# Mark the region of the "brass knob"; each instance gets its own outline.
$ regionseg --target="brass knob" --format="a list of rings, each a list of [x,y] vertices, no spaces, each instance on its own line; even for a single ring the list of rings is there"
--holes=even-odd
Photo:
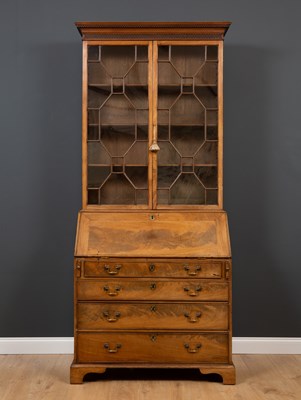
[[[157,289],[156,288],[156,283],[151,283],[150,285],[150,289],[153,290]]]

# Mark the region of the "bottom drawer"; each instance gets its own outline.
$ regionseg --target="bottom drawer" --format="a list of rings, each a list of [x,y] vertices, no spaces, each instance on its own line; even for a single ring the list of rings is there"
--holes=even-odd
[[[79,333],[77,339],[77,356],[78,362],[84,362],[115,363],[122,362],[126,363],[135,362],[162,363],[196,363],[201,362],[220,363],[224,363],[228,362],[228,335],[223,333],[213,334],[206,333],[202,334],[198,333],[123,333]]]

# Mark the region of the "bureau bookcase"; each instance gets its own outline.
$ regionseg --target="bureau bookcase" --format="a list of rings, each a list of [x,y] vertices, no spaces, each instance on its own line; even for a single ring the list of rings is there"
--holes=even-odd
[[[85,373],[104,373],[107,368],[122,367],[139,368],[198,368],[203,374],[218,373],[226,384],[235,384],[235,369],[232,362],[232,264],[227,216],[223,208],[223,38],[231,23],[226,22],[160,23],[135,23],[81,22],[76,24],[83,40],[82,170],[82,209],[79,213],[76,237],[74,265],[74,360],[71,366],[71,383],[82,383]]]

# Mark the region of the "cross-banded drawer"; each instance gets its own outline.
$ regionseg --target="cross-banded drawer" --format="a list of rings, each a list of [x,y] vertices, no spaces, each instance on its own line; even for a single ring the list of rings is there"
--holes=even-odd
[[[183,333],[179,332],[169,333],[145,333],[112,332],[108,333],[79,333],[77,339],[77,354],[78,362],[103,363],[133,362],[142,363],[148,362],[153,363],[207,363],[225,363],[229,361],[228,344],[228,334],[224,333]]]
[[[78,302],[77,307],[77,330],[134,329],[187,329],[224,330],[228,330],[228,304],[223,302],[199,303],[128,303],[112,302],[108,303],[98,302]]]
[[[91,260],[78,260],[78,266],[83,271],[82,276],[86,278],[107,277],[111,276],[124,277],[170,277],[189,278],[193,277],[209,279],[219,279],[223,277],[223,269],[227,262],[219,260],[200,260],[188,259],[181,260],[177,259],[173,260],[158,260],[146,259],[140,260],[135,259],[131,260],[121,259],[115,259],[101,260],[93,259]]]
[[[104,279],[92,280],[79,280],[77,283],[77,296],[78,300],[107,300],[111,299],[118,300],[169,300],[175,300],[197,301],[195,300],[209,301],[213,300],[220,301],[228,301],[229,293],[228,283],[223,281],[195,280],[155,280],[137,279],[135,280],[122,278],[124,279],[114,279],[108,280]]]

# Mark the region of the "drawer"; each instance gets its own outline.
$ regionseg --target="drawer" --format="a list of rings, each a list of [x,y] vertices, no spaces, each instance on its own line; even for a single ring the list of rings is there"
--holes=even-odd
[[[77,339],[77,354],[78,362],[84,362],[93,363],[97,362],[104,363],[115,363],[122,362],[129,363],[133,362],[163,363],[224,363],[228,362],[229,355],[228,344],[228,335],[221,333],[214,334],[188,333],[114,333],[79,333]]]
[[[116,279],[108,280],[104,279],[94,280],[79,280],[77,283],[77,296],[78,300],[108,300],[112,299],[117,300],[182,300],[190,301],[201,300],[209,301],[211,300],[224,301],[228,301],[228,282],[221,282],[201,280],[174,280],[170,281],[166,280],[126,279],[122,279]]]
[[[171,329],[190,329],[221,330],[228,330],[228,304],[220,302],[204,303],[115,303],[78,302],[77,307],[77,330],[84,330],[126,329],[160,329],[164,330]]]
[[[140,261],[136,259],[126,261],[123,259],[110,259],[108,260],[91,260],[83,261],[83,276],[86,278],[115,276],[122,277],[175,277],[188,278],[195,277],[199,278],[218,279],[222,278],[223,261],[218,260],[214,261],[186,260],[170,260],[166,261],[160,260],[142,260]]]

